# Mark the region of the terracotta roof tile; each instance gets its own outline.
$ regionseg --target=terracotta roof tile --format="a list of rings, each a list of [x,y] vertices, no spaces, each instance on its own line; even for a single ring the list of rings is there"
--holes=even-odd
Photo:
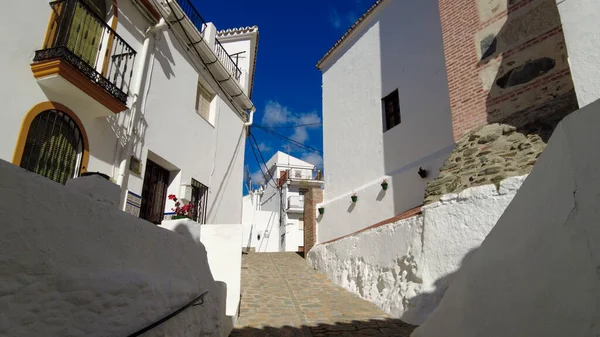
[[[321,243],[319,243],[320,245],[334,242],[350,236],[353,236],[362,232],[396,222],[421,214],[421,209],[423,205],[408,210],[393,217],[380,222],[350,234]]]
[[[377,0],[361,17],[357,19],[357,20],[342,36],[326,54],[317,62],[316,66],[319,70],[321,65],[334,51],[335,51],[340,44],[344,42],[347,37],[375,10],[378,6],[386,0]]]
[[[255,26],[251,26],[242,27],[238,28],[228,29],[217,31],[217,37],[223,37],[243,34],[248,33],[258,32],[258,28],[255,24]]]

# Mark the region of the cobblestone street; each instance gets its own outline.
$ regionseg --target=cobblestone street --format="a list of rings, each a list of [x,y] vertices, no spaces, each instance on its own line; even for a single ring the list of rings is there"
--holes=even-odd
[[[243,256],[242,269],[242,298],[238,322],[231,336],[397,336],[409,336],[415,327],[392,318],[373,304],[360,298],[329,281],[325,276],[312,269],[303,258],[295,253],[251,253]]]

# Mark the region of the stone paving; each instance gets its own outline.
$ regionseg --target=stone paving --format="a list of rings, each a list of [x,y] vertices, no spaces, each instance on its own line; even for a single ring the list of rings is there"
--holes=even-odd
[[[336,285],[310,267],[302,257],[295,253],[250,253],[243,256],[242,269],[242,296],[238,321],[234,330],[230,336],[389,336],[408,337],[416,327],[392,318],[373,304],[364,300]]]

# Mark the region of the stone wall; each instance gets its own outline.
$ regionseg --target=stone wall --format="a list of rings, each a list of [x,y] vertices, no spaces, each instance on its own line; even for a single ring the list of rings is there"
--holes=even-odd
[[[494,184],[498,186],[501,181],[512,176],[519,176],[529,173],[546,144],[538,134],[530,134],[526,135],[517,131],[514,126],[503,124],[491,124],[482,127],[463,136],[457,143],[456,147],[444,163],[440,170],[440,175],[428,185],[425,196],[425,204],[438,200],[443,194],[456,193],[471,187],[489,184]]]
[[[451,281],[454,273],[469,254],[479,246],[513,198],[525,177],[512,177],[499,182],[499,189],[491,184],[469,188],[457,194],[445,194],[440,200],[422,208],[422,214],[399,220],[390,224],[386,224],[329,242],[314,246],[307,255],[308,263],[339,285],[365,299],[374,303],[387,312],[412,324],[421,324],[436,307]]]
[[[469,337],[481,336],[492,337],[517,336],[539,337],[552,336],[586,337],[600,335],[600,229],[598,225],[600,198],[600,188],[598,144],[600,144],[600,101],[596,101],[564,119],[558,126],[532,171],[494,228],[471,258],[462,265],[435,312],[412,335],[416,337],[428,336]]]

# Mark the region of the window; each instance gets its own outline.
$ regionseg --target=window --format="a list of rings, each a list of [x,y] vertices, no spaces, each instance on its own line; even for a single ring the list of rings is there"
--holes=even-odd
[[[298,225],[298,229],[301,230],[305,229],[304,228],[304,223],[303,219],[299,219]]]
[[[206,223],[206,213],[208,194],[208,187],[199,182],[192,178],[191,187],[192,185],[192,190],[190,203],[194,205],[192,216],[192,220],[202,224]]]
[[[382,103],[384,116],[384,132],[392,128],[401,123],[400,109],[399,100],[399,96],[397,88],[390,94],[382,99]]]
[[[59,183],[65,184],[67,180],[78,176],[81,170],[84,145],[83,135],[76,121],[63,111],[52,109],[41,112],[32,120],[26,138],[22,156],[19,165],[23,168],[39,174]]]
[[[196,112],[206,120],[210,122],[210,109],[211,103],[215,95],[211,93],[201,85],[198,81],[197,88],[196,107],[195,105]]]

